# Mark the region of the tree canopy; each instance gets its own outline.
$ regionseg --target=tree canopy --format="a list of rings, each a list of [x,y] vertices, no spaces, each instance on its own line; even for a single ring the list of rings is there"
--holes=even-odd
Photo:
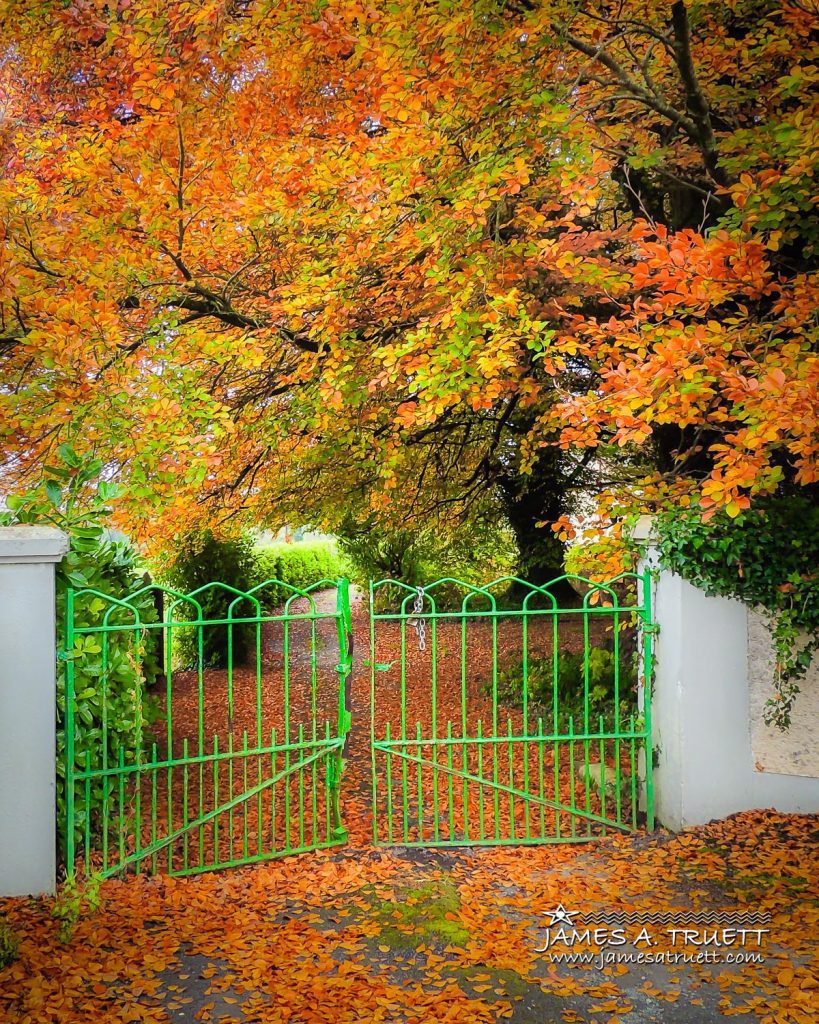
[[[136,531],[162,537],[202,519],[234,515],[265,522],[296,507],[330,523],[354,500],[387,521],[442,514],[451,520],[489,499],[530,527],[539,519],[558,524],[592,466],[602,512],[692,503],[736,515],[759,494],[816,485],[818,227],[811,211],[816,200],[817,20],[811,1],[713,0],[690,4],[640,0],[612,3],[398,0],[127,2],[29,0],[0,4],[3,180],[0,184],[3,234],[0,409],[5,473],[23,477],[64,440],[99,455],[126,484],[122,515]]]

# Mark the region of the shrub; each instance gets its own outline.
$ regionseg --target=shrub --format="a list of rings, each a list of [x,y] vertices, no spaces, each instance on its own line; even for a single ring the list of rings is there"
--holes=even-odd
[[[51,914],[52,918],[59,921],[58,934],[60,941],[67,943],[71,941],[76,924],[84,916],[91,916],[99,909],[101,898],[101,887],[104,879],[100,873],[93,873],[88,878],[78,881],[74,874],[69,874],[59,889],[54,900]]]
[[[584,712],[584,657],[582,653],[561,651],[558,655],[556,676],[560,723],[553,722],[554,665],[552,657],[529,657],[528,662],[528,688],[530,711],[557,726],[565,727],[569,716],[573,717],[576,731],[582,727]],[[590,720],[593,726],[601,715],[609,724],[614,718],[615,659],[613,652],[601,647],[591,647],[588,652],[589,706]],[[637,673],[633,658],[621,656],[619,668],[619,688],[621,720],[636,711],[636,691]],[[523,661],[519,659],[498,671],[498,697],[501,701],[518,704],[522,701],[523,683]],[[491,693],[491,681],[484,683],[484,689]]]
[[[11,965],[17,959],[19,951],[19,940],[9,924],[4,918],[0,917],[0,970]]]
[[[195,534],[189,534],[179,543],[169,568],[162,573],[163,582],[176,591],[187,594],[218,581],[243,592],[251,589],[257,581],[258,572],[252,542],[248,537],[220,538],[207,529]],[[202,629],[202,662],[204,667],[225,667],[228,663],[229,627],[225,625],[209,625]],[[202,618],[208,620],[225,619],[236,595],[220,587],[211,587],[195,597],[202,609]],[[173,647],[173,662],[180,667],[198,665],[198,630],[182,628],[174,630]],[[256,633],[252,622],[233,626],[232,649],[234,665],[243,662]],[[188,602],[181,602],[173,609],[174,620],[188,621],[196,618],[196,609]],[[238,616],[251,614],[246,605],[238,609]]]
[[[56,605],[58,630],[61,646],[66,634],[66,601],[68,589],[92,588],[120,600],[141,587],[138,553],[126,539],[113,539],[102,527],[110,512],[109,503],[117,488],[99,478],[104,465],[98,460],[81,459],[68,444],[59,447],[60,465],[45,467],[45,483],[26,494],[7,498],[8,512],[1,517],[4,524],[49,524],[61,529],[69,536],[70,549],[56,570]],[[150,646],[129,631],[107,633],[107,671],[103,673],[103,645],[100,634],[82,634],[74,638],[73,649],[65,653],[74,671],[74,744],[76,764],[81,768],[100,766],[106,753],[109,763],[115,763],[121,749],[127,761],[134,758],[138,737],[145,736],[154,714],[153,703],[145,692],[159,670],[158,660]],[[57,677],[57,795],[58,835],[62,844],[66,835],[65,723],[66,661],[61,661]],[[110,606],[100,598],[87,592],[75,598],[74,623],[95,625]],[[85,830],[88,812],[84,786],[75,791],[74,834],[78,841]],[[133,602],[144,623],[157,621],[152,594],[146,593]],[[101,810],[104,800],[102,782],[93,779],[90,786],[91,806]],[[108,619],[113,624],[132,621],[128,611],[115,610]],[[104,695],[106,707],[107,743],[103,749],[102,713]],[[92,835],[100,823],[89,821]]]

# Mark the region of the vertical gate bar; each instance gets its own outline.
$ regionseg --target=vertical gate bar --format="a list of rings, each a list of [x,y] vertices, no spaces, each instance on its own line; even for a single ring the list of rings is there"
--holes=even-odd
[[[636,829],[637,825],[637,806],[638,802],[637,793],[637,779],[636,748],[637,740],[635,734],[635,722],[634,715],[631,713],[629,725],[631,736],[629,743],[631,803],[631,820],[632,828]]]
[[[462,771],[466,777],[469,769],[468,756],[468,744],[467,739],[469,730],[468,725],[467,698],[467,635],[468,621],[465,614],[465,602],[468,598],[462,600],[461,632],[461,753]],[[468,842],[470,838],[469,817],[469,780],[465,777],[463,781],[464,831],[464,840]]]
[[[289,773],[291,765],[290,738],[289,647],[289,608],[285,604],[285,617],[283,621],[283,703],[284,725],[284,769],[285,773],[283,798],[285,846],[288,851],[291,847],[291,827],[290,818],[291,814],[290,777]]]
[[[246,793],[248,789],[248,737],[247,730],[244,729],[242,735],[242,778],[243,792]],[[242,804],[243,812],[242,816],[243,826],[242,856],[246,860],[249,854],[248,815],[248,801],[243,799]]]
[[[455,839],[454,796],[453,759],[452,736],[452,722],[448,719],[447,726],[447,765],[449,816],[449,838],[451,842]]]
[[[141,852],[142,844],[142,797],[141,795],[143,780],[145,776],[142,769],[135,773],[136,785],[135,819],[135,852],[137,855]],[[138,858],[135,862],[134,866],[137,874],[141,873],[142,858]]]
[[[539,808],[540,824],[540,830],[539,837],[541,840],[545,838],[545,806],[543,802],[545,798],[545,767],[544,763],[545,755],[543,735],[543,722],[542,717],[538,717],[537,722],[538,738],[536,751],[538,762],[539,790],[540,804]],[[557,747],[557,743],[554,743],[554,756],[556,755]]]
[[[257,856],[261,857],[263,853],[263,792],[261,788],[263,780],[263,764],[264,756],[261,752],[257,752],[254,756],[256,764],[256,779],[259,790],[257,794],[256,821],[256,850]],[[261,749],[261,745],[257,745],[257,751]]]
[[[310,657],[311,661],[310,672],[310,685],[311,701],[310,705],[311,725],[310,738],[315,744],[317,733],[317,687],[318,683],[317,666],[317,623],[315,607],[311,605],[310,634]]]
[[[523,602],[521,624],[522,668],[522,703],[524,735],[528,734],[529,730],[528,710],[529,696],[529,675],[528,652],[528,620],[529,616],[527,603],[528,596]]]
[[[311,706],[310,739],[313,747],[310,753],[314,752],[317,739],[317,717],[318,713],[317,694],[318,683],[317,662],[317,622],[315,606],[311,604],[310,637],[311,669]],[[311,797],[310,799],[312,844],[317,844],[317,764],[315,760],[311,765],[310,776]]]
[[[584,656],[583,672],[584,696],[583,729],[585,737],[583,741],[583,750],[584,758],[583,775],[585,787],[585,808],[587,812],[591,813],[591,794],[589,774],[588,770],[590,746],[588,736],[590,732],[590,673],[589,658],[590,654],[589,621],[588,607],[584,603],[583,620]],[[587,834],[591,835],[591,820],[586,817]]]
[[[213,809],[215,810],[219,805],[219,745],[218,734],[214,734],[213,739],[213,766],[212,770],[213,782]],[[214,815],[213,822],[213,855],[211,863],[214,867],[221,862],[219,842],[219,815]],[[233,860],[233,850],[229,851],[228,861]]]
[[[278,850],[277,825],[277,808],[276,791],[279,783],[274,783],[271,787],[271,824],[272,850]],[[276,771],[277,753],[276,746],[276,731],[275,727],[271,727],[271,776],[276,777]]]
[[[151,749],[151,758],[153,766],[151,774],[151,844],[154,845],[157,839],[157,776],[158,768],[156,767],[158,760],[157,742],[153,741]],[[154,852],[151,857],[151,872],[156,875],[158,868],[158,854]]]
[[[233,735],[233,716],[234,712],[233,691],[233,624],[228,622],[227,627],[227,750],[230,751],[230,746]],[[227,767],[227,800],[233,800],[232,758],[228,758]],[[229,860],[233,855],[233,813],[232,808],[227,812],[228,826],[228,840],[230,847]],[[202,772],[200,769],[200,817],[202,817],[202,802],[203,778]],[[200,859],[202,859],[203,828],[200,824],[199,834],[200,838]],[[233,609],[232,603],[227,614],[232,617]],[[214,863],[219,860],[214,850]],[[214,802],[214,809],[219,805]]]
[[[118,751],[117,766],[119,770],[118,773],[118,852],[121,865],[125,860],[125,841],[126,837],[125,812],[125,790],[124,757],[125,752],[124,747],[120,744]]]
[[[485,839],[486,835],[485,826],[485,819],[484,800],[485,792],[483,768],[483,746],[482,719],[478,718],[476,734],[477,738],[478,770],[478,776],[480,781],[478,786],[479,794],[479,838],[482,843]]]
[[[326,830],[325,837],[328,842],[331,840],[332,832],[330,785],[330,780],[334,755],[330,752],[324,759],[325,775],[325,799],[326,821]],[[330,739],[330,724],[329,721],[325,723],[325,739]]]
[[[263,746],[263,700],[262,687],[261,606],[255,606],[255,669],[256,697],[256,750],[261,750]],[[256,829],[257,833],[257,852],[260,857],[263,852],[263,815],[265,796],[261,790],[257,795],[257,805],[256,809],[257,817]],[[263,754],[259,753],[256,757],[257,769],[257,780],[260,786],[263,778]]]
[[[618,824],[622,822],[621,763],[621,738],[622,728],[620,702],[620,624],[619,609],[615,606],[614,617],[614,649],[613,653],[614,661],[614,732],[616,736],[614,743],[615,781],[615,806],[616,820]]]
[[[91,819],[90,815],[91,801],[91,780],[90,775],[86,774],[85,781],[85,816],[84,839],[85,871],[88,873],[91,857]],[[90,767],[90,752],[85,750],[85,772],[87,773]],[[73,869],[73,864],[68,864],[67,869],[70,873]]]
[[[189,750],[188,737],[183,737],[182,745],[183,767],[183,798],[182,823],[185,830],[182,837],[182,848],[183,870],[187,870],[189,866],[190,851],[189,850],[189,834],[187,828],[189,821],[189,794],[188,790],[189,774]],[[202,862],[201,853],[200,854],[200,866]]]
[[[432,714],[431,719],[431,756],[434,762],[434,766],[432,770],[433,796],[433,833],[435,842],[440,841],[439,804],[439,783],[440,779],[438,767],[438,747],[436,742],[438,738],[437,697],[437,611],[434,599],[430,597],[431,611],[431,638],[432,642],[431,669]]]
[[[340,789],[351,721],[348,705],[348,692],[352,671],[353,641],[348,579],[342,577],[337,580],[336,589],[336,617],[338,632],[339,649],[337,730],[339,738],[343,739],[342,746],[336,751],[332,764],[332,804],[334,840],[340,843],[347,840],[348,834],[342,820],[340,800]]]
[[[642,603],[644,619],[643,639],[644,655],[643,717],[645,737],[644,743],[645,759],[646,826],[649,831],[654,829],[653,771],[651,692],[653,672],[653,632],[654,626],[652,608],[652,596],[651,592],[652,578],[651,570],[646,566],[643,573],[643,599]]]
[[[311,810],[312,832],[312,845],[317,845],[318,841],[318,760],[314,760],[312,764],[311,775]],[[316,738],[314,735],[314,745]],[[315,744],[313,749],[315,750]]]
[[[498,654],[497,635],[497,618],[493,615],[491,619],[492,649],[492,740],[493,802],[495,833],[496,840],[500,838],[500,802],[498,786],[499,780],[499,745],[497,741],[499,737],[498,710],[498,671],[497,658]]]
[[[528,594],[523,606],[524,613],[522,619],[521,641],[523,654],[523,732],[524,736],[523,745],[524,764],[523,773],[523,788],[527,796],[524,802],[524,833],[526,837],[530,838],[530,803],[529,796],[530,774],[530,746],[528,738],[530,733],[529,721],[528,696],[529,685],[528,674],[528,616]]]
[[[407,653],[406,644],[406,637],[407,621],[403,616],[400,622],[400,732],[402,743],[402,751],[406,753],[407,729],[406,660]],[[409,832],[409,820],[408,763],[406,757],[401,757],[401,765],[403,817],[402,825],[404,842],[408,842]],[[387,754],[388,764],[391,759],[391,755]]]
[[[552,677],[553,683],[552,706],[552,727],[551,731],[554,736],[561,736],[559,696],[558,689],[559,667],[559,617],[553,607],[551,616],[552,626]],[[560,781],[560,740],[555,740],[553,744],[554,799],[559,803]],[[556,837],[560,837],[561,821],[560,811],[555,809],[555,829]],[[543,818],[543,807],[541,809]]]
[[[256,725],[257,747],[262,748],[264,741],[263,730],[263,694],[262,639],[261,635],[262,623],[261,606],[256,606],[255,634],[256,686]]]
[[[204,628],[202,622],[202,609],[198,612],[197,639],[198,656],[197,675],[197,729],[199,762],[198,767],[199,794],[198,803],[199,819],[205,814],[204,773]],[[205,861],[204,830],[200,824],[199,831],[199,862],[202,866]],[[229,666],[232,665],[232,657],[229,657]]]
[[[554,731],[556,738],[552,743],[553,757],[555,770],[554,773],[554,798],[555,802],[560,802],[560,764],[561,738],[557,730]],[[562,819],[560,810],[555,807],[555,837],[559,839],[561,835],[561,825]]]
[[[141,633],[135,630],[135,646],[137,663],[139,667],[135,684],[136,721],[135,740],[135,754],[137,769],[134,776],[136,782],[135,805],[135,853],[139,853],[141,846],[142,816],[141,796],[143,776],[142,766],[143,744],[143,701],[145,638],[151,634],[143,629]],[[136,873],[140,873],[141,867],[141,862],[138,858],[135,862]]]
[[[108,677],[109,635],[107,631],[102,634],[101,673],[101,735],[103,780],[102,785],[103,794],[102,821],[103,870],[108,869],[109,851],[110,809],[111,796],[109,768],[108,733],[108,702],[107,685]]]
[[[370,740],[371,782],[372,793],[371,802],[371,810],[373,837],[373,844],[378,846],[378,816],[377,769],[375,720],[376,704],[376,671],[375,600],[373,580],[369,580],[369,619],[370,641]],[[403,677],[405,658],[404,626],[403,619],[400,624],[401,634],[401,672]],[[402,696],[402,717],[404,714],[404,701]]]
[[[552,729],[553,734],[557,735],[560,731],[559,722],[560,713],[558,683],[559,677],[559,616],[553,609],[552,614],[552,682],[553,686],[552,703],[552,716],[553,718]]]
[[[424,842],[423,803],[423,777],[421,761],[422,753],[422,741],[421,723],[417,720],[416,725],[417,755],[418,760],[417,771],[418,809],[418,842]]]
[[[507,718],[507,738],[509,773],[509,784],[510,788],[509,797],[510,829],[510,840],[514,841],[516,838],[515,815],[514,790],[515,786],[513,737],[513,729],[511,719]]]
[[[227,740],[227,775],[228,799],[232,800],[235,795],[234,788],[234,749],[233,732],[231,728],[228,733]],[[233,859],[235,846],[235,830],[234,809],[232,806],[228,812],[228,831],[229,859]]]
[[[601,767],[600,771],[601,807],[600,816],[606,819],[606,784],[605,741],[603,737],[604,730],[604,722],[602,713],[599,717],[598,727],[600,736],[598,747]],[[608,833],[604,824],[602,830],[604,836]]]
[[[569,714],[568,719],[569,764],[570,794],[569,806],[573,811],[576,807],[575,760],[574,751],[574,731],[573,716]],[[571,835],[573,839],[576,835],[576,815],[570,812],[570,817]]]
[[[387,747],[386,752],[386,778],[385,782],[386,792],[387,836],[387,840],[389,844],[393,844],[393,797],[392,788],[393,784],[392,779],[392,751],[390,746],[391,736],[390,720],[388,719],[385,724],[385,739]]]
[[[227,627],[227,719],[228,733],[232,732],[234,717],[234,684],[233,661],[233,623],[229,622]],[[233,605],[231,604],[228,615],[232,617]],[[200,757],[202,752],[199,751]]]
[[[304,756],[304,732],[303,723],[299,723],[299,758],[301,762],[298,778],[299,802],[299,846],[303,848],[305,837],[304,806],[304,768],[303,764]]]
[[[173,668],[173,645],[174,633],[172,621],[174,602],[163,602],[164,619],[163,626],[163,631],[165,635],[165,672],[166,694],[165,723],[166,755],[165,759],[169,762],[173,760],[172,703]],[[173,766],[169,764],[166,770],[165,784],[167,799],[166,812],[168,835],[173,832]],[[171,856],[171,848],[169,843],[167,850],[168,871],[172,869]]]
[[[66,621],[65,644],[66,659],[64,663],[65,693],[64,719],[65,723],[65,754],[66,806],[65,839],[67,872],[73,873],[75,866],[75,776],[76,772],[75,757],[75,685],[74,648],[75,644],[74,629],[74,611],[75,597],[73,588],[68,588],[66,594]],[[90,828],[90,817],[91,813],[90,800],[86,799],[85,813],[86,829]],[[86,773],[89,769],[88,754],[86,750]],[[88,870],[88,857],[86,856],[86,873]]]

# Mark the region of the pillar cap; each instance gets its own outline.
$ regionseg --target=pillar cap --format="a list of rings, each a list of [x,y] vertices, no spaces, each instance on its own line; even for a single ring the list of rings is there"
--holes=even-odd
[[[0,565],[20,563],[55,563],[60,561],[69,549],[69,538],[64,532],[55,527],[35,525],[0,526]]]
[[[652,515],[644,514],[639,517],[633,526],[631,534],[632,540],[640,542],[650,542],[656,539],[655,517]]]

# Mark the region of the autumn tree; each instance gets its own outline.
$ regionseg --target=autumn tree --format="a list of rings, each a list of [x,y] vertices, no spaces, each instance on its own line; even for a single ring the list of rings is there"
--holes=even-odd
[[[735,515],[759,494],[816,484],[816,358],[817,230],[815,218],[816,13],[808,3],[729,2],[507,3],[187,3],[3,4],[3,128],[2,410],[7,474],[31,474],[62,438],[101,454],[127,485],[129,524],[157,537],[199,519],[233,515],[264,522],[303,509],[332,525],[354,500],[387,523],[432,515],[451,524],[478,500],[498,502],[514,527],[532,575],[551,574],[560,555],[539,540],[585,490],[593,489],[602,512],[694,502]]]

